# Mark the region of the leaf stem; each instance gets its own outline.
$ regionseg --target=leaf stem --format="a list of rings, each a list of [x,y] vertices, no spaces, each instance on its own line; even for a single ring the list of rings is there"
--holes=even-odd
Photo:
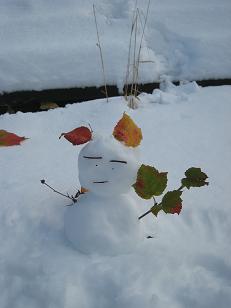
[[[158,204],[154,196],[153,195],[154,205],[154,206]]]
[[[140,216],[139,215],[138,220],[142,219],[144,217],[150,213],[152,212],[152,208],[146,212]]]
[[[151,213],[153,208],[154,207],[162,204],[161,203],[160,201],[159,205],[155,198],[153,195],[152,199],[153,197],[154,203],[153,207],[152,206],[151,209],[146,212],[139,217],[138,216],[138,220],[142,219],[142,218]]]

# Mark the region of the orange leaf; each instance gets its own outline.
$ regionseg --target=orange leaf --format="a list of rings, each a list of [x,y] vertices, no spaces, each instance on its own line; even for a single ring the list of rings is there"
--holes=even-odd
[[[0,146],[7,146],[20,145],[20,143],[28,138],[17,136],[16,134],[8,132],[4,130],[0,130]]]
[[[113,135],[117,140],[122,142],[127,146],[135,147],[139,145],[142,139],[142,134],[141,130],[134,122],[125,112],[122,117],[119,121],[115,127],[113,133]]]
[[[92,132],[86,127],[82,126],[77,128],[67,133],[62,133],[59,139],[63,136],[70,142],[74,145],[78,145],[83,144],[91,140],[92,138]]]

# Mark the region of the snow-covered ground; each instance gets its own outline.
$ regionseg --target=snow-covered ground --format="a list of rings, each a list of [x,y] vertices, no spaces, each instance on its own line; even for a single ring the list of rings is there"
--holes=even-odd
[[[55,88],[92,85],[98,86],[103,84],[100,60],[93,14],[92,9],[92,1],[76,0],[0,0],[0,91],[6,91]],[[151,0],[149,16],[142,52],[142,60],[150,62],[141,64],[140,81],[145,82],[158,81],[163,74],[172,76],[173,79],[180,80],[184,79],[193,80],[216,78],[230,78],[231,66],[231,0],[195,0],[191,1],[179,0]],[[94,0],[102,44],[106,74],[107,84],[117,84],[121,89],[125,77],[131,22],[135,0]],[[138,6],[145,15],[148,0],[138,0]]]
[[[230,199],[231,168],[230,161],[231,140],[230,135],[231,87],[227,86],[200,89],[194,83],[186,86],[175,88],[169,85],[157,91],[153,95],[141,94],[141,106],[134,111],[127,108],[123,98],[114,98],[108,103],[104,100],[66,106],[67,108],[38,113],[19,113],[12,115],[6,114],[0,117],[0,128],[31,138],[19,146],[0,149],[0,291],[0,308],[39,308],[43,307],[56,308],[115,308],[127,307],[188,308],[226,308],[230,306],[231,298],[231,285],[230,234],[231,230]],[[169,171],[169,189],[179,187],[179,180],[187,168],[193,166],[201,167],[209,176],[210,186],[185,192],[183,210],[180,215],[160,215],[157,219],[151,215],[142,221],[153,239],[144,239],[133,253],[107,257],[81,254],[71,247],[64,234],[64,214],[68,200],[48,190],[40,184],[40,179],[44,178],[56,188],[64,192],[74,193],[79,186],[78,177],[77,159],[81,146],[74,147],[66,141],[58,139],[60,133],[68,131],[83,124],[90,123],[94,131],[111,135],[114,126],[125,110],[142,129],[144,138],[141,147],[141,162],[150,164],[163,171]],[[151,203],[140,201],[140,214],[148,209]]]

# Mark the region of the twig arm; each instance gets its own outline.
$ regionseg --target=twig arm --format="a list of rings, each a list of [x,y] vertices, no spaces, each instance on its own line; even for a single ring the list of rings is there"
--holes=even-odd
[[[45,185],[54,192],[73,201],[75,203],[77,202],[77,198],[82,194],[83,194],[79,189],[76,194],[74,195],[76,196],[69,196],[68,194],[64,194],[56,190],[48,184],[47,184],[45,180],[44,179],[40,181],[41,183],[41,184]]]

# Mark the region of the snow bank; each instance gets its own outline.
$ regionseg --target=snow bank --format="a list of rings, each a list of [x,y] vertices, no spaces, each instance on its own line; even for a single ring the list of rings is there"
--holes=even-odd
[[[0,91],[28,90],[32,89],[37,90],[52,88],[59,88],[80,86],[102,85],[103,81],[95,28],[91,1],[75,0],[68,0],[64,2],[60,0],[0,0],[0,39],[1,43],[0,58]],[[140,73],[140,82],[147,82],[159,81],[161,75],[166,74],[177,80],[185,79],[190,80],[216,78],[230,78],[231,64],[231,18],[231,2],[227,0],[196,0],[192,1],[174,0],[152,0],[151,4],[150,13],[141,55],[144,62],[141,66]],[[134,0],[101,1],[97,0],[95,2],[106,71],[106,79],[108,84],[117,84],[121,89],[125,77],[132,11],[134,6]],[[140,0],[137,5],[145,12],[148,0]]]
[[[136,110],[128,110],[122,98],[111,99],[108,104],[103,100],[73,105],[51,111],[31,114],[0,115],[1,128],[30,138],[20,146],[0,149],[0,193],[1,197],[0,212],[0,306],[15,308],[29,307],[34,308],[46,307],[53,308],[104,308],[139,307],[174,308],[185,307],[228,308],[231,301],[231,287],[230,236],[231,230],[230,207],[230,188],[231,176],[230,153],[231,142],[230,137],[231,87],[204,88],[189,95],[187,100],[165,104],[160,104],[146,101]],[[152,235],[154,239],[144,239],[143,243],[135,253],[121,255],[114,257],[91,256],[78,253],[67,241],[64,234],[64,214],[69,201],[44,188],[40,183],[40,179],[44,178],[57,189],[72,194],[80,187],[78,179],[77,157],[81,147],[73,147],[70,143],[58,139],[60,133],[90,123],[94,131],[108,135],[112,133],[112,128],[125,110],[142,129],[144,138],[141,145],[141,162],[153,165],[161,171],[169,171],[169,190],[179,186],[179,180],[189,166],[200,166],[209,176],[210,185],[204,189],[185,191],[183,210],[180,215],[160,215],[157,219],[151,215],[142,221],[148,235]],[[140,199],[139,214],[145,212],[151,204]]]

